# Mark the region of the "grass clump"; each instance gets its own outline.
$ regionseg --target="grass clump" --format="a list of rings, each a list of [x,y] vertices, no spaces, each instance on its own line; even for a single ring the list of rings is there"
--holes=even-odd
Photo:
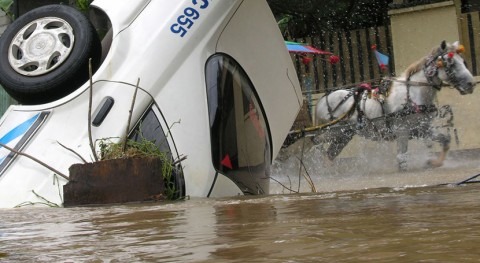
[[[155,144],[156,143],[143,138],[139,141],[127,140],[126,144],[122,141],[118,142],[114,142],[109,139],[104,139],[100,140],[99,144],[100,150],[100,160],[105,160],[127,158],[133,158],[137,157],[139,158],[146,157],[159,158],[166,162],[168,158],[166,153],[162,152]]]

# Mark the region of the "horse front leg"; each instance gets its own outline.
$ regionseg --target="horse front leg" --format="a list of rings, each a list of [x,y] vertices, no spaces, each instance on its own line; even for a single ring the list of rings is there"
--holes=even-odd
[[[349,130],[343,130],[339,133],[337,135],[330,143],[330,144],[326,152],[326,155],[329,161],[333,163],[334,160],[342,151],[348,144],[352,139],[355,134],[355,131],[351,129],[347,129]]]
[[[430,167],[434,168],[441,167],[446,158],[448,151],[449,151],[451,138],[449,134],[437,134],[432,137],[433,140],[439,142],[442,148],[442,150],[439,155],[437,159],[432,159],[428,161],[427,160],[427,165]]]

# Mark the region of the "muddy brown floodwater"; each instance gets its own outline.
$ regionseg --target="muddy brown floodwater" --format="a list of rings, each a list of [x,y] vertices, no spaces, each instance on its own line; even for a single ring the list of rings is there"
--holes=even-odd
[[[385,188],[365,190],[310,194],[275,195],[259,197],[243,197],[223,199],[198,199],[169,203],[72,208],[29,208],[0,210],[0,262],[479,262],[478,244],[480,240],[480,185],[460,186],[445,186],[397,189]]]
[[[317,193],[312,193],[304,177],[298,182],[298,167],[295,160],[284,160],[274,165],[271,175],[284,185],[301,190],[301,194],[292,194],[276,182],[272,182],[272,195],[251,197],[245,196],[216,199],[201,198],[175,202],[90,207],[62,208],[25,207],[18,209],[0,209],[0,262],[369,262],[478,262],[480,258],[478,247],[480,240],[480,183],[457,186],[452,184],[479,173],[480,169],[474,158],[462,160],[453,158],[442,168],[429,170],[416,167],[405,173],[397,173],[387,169],[374,171],[371,165],[360,165],[367,160],[359,159],[340,163],[333,167],[311,166],[318,160],[313,156],[305,155]]]

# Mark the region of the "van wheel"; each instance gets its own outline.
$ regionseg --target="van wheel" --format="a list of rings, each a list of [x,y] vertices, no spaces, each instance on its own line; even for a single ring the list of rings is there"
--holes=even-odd
[[[95,30],[87,17],[73,7],[62,5],[47,5],[35,9],[21,16],[10,24],[0,39],[0,83],[11,97],[23,104],[36,104],[50,102],[65,96],[78,88],[87,81],[89,76],[88,69],[89,60],[91,57],[93,70],[97,69],[100,63],[101,53],[101,43]]]

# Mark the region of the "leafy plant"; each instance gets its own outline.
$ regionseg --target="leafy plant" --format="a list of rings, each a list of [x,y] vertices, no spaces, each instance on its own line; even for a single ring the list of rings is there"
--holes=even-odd
[[[103,160],[117,159],[135,157],[155,157],[163,159],[166,158],[166,154],[160,151],[156,145],[152,142],[145,139],[141,139],[141,141],[127,140],[127,146],[125,151],[123,151],[123,142],[113,142],[109,139],[103,139],[99,141],[100,153],[100,159]]]
[[[91,4],[92,0],[76,0],[76,2],[75,3],[79,10],[83,12],[87,12],[89,8],[90,2]]]
[[[0,9],[6,13],[9,17],[13,19],[13,13],[10,12],[10,7],[12,6],[13,2],[13,0],[0,0]]]

